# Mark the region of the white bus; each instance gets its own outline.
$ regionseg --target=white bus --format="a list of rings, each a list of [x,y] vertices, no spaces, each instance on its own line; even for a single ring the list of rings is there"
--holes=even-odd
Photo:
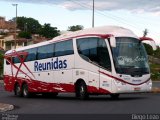
[[[150,38],[143,37],[139,38],[133,32],[127,29],[121,27],[111,26],[104,26],[95,28],[87,29],[62,35],[52,39],[52,40],[8,51],[5,53],[4,68],[4,85],[6,91],[14,91],[15,95],[18,96],[28,97],[34,93],[51,94],[55,96],[62,92],[70,92],[75,93],[76,97],[82,99],[86,99],[90,95],[94,95],[109,94],[113,98],[118,98],[120,93],[127,93],[148,92],[151,90],[152,86],[150,71],[148,63],[148,58],[144,47],[141,41],[145,40],[154,41]]]

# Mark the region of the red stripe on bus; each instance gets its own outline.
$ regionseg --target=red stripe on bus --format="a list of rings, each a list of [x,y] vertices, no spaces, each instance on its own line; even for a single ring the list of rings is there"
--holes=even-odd
[[[140,37],[139,39],[142,41],[148,41],[146,40],[150,41],[154,41],[152,38],[148,37]]]

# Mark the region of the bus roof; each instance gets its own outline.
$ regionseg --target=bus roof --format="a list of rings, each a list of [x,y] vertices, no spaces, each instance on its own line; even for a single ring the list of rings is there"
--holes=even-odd
[[[96,35],[94,36],[101,35],[111,34],[114,35],[116,37],[130,37],[139,38],[130,30],[122,27],[116,26],[101,26],[103,27],[98,27],[86,29],[74,32],[69,32],[65,34],[63,34],[59,36],[52,39],[52,41],[55,41],[63,39],[76,38],[77,36],[79,37],[89,35],[87,36],[91,35],[89,36]]]
[[[116,26],[101,26],[103,27],[98,27],[86,29],[74,32],[69,32],[65,34],[63,34],[54,38],[51,40],[35,44],[19,48],[17,48],[16,51],[21,51],[28,49],[29,49],[40,46],[49,44],[57,41],[66,40],[73,38],[87,36],[99,36],[109,34],[115,35],[113,36],[118,37],[130,37],[139,38],[130,30],[122,27]],[[5,53],[7,54],[12,53],[14,51],[16,50],[14,50],[10,50]]]

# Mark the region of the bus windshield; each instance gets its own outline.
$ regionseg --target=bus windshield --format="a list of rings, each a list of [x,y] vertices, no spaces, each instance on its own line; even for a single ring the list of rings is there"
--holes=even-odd
[[[149,70],[148,59],[145,49],[143,45],[139,40],[135,38],[125,37],[116,37],[116,47],[112,47],[113,57],[115,65],[116,72],[120,74],[125,74],[133,76],[138,75],[142,76],[144,74],[149,74]]]

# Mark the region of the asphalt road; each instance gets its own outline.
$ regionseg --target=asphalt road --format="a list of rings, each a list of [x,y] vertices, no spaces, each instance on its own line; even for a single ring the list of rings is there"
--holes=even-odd
[[[73,94],[61,94],[56,98],[49,98],[40,96],[36,96],[32,98],[22,98],[14,96],[13,93],[11,93],[4,91],[3,86],[4,85],[0,84],[0,102],[5,103],[13,104],[16,108],[12,111],[8,111],[7,113],[12,114],[131,114],[135,113],[142,114],[154,114],[160,114],[160,94],[156,93],[151,93],[131,94],[124,94],[120,95],[120,99],[118,100],[112,100],[111,101],[110,96],[105,95],[101,96],[91,96],[89,100],[84,101],[76,99]]]

